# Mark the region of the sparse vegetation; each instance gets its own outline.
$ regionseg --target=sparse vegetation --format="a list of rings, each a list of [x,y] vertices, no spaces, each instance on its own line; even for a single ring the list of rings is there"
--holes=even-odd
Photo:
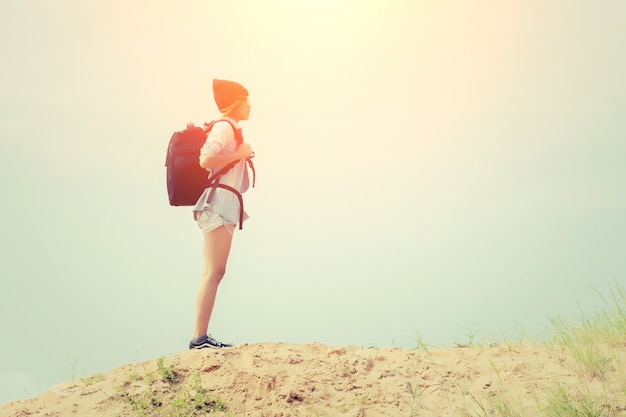
[[[572,389],[555,380],[556,387],[544,386],[537,389],[543,394],[533,393],[537,400],[537,409],[529,413],[524,411],[521,406],[497,393],[483,398],[472,397],[477,409],[473,413],[465,409],[461,415],[467,416],[474,415],[481,417],[524,417],[528,416],[551,417],[626,417],[626,376],[619,352],[626,344],[626,292],[623,286],[616,282],[608,299],[596,290],[602,302],[601,307],[591,315],[582,310],[580,319],[566,319],[559,317],[550,319],[551,326],[544,344],[559,355],[564,366],[571,366],[578,376],[579,386]],[[503,385],[498,369],[491,363],[501,386]],[[597,389],[591,390],[592,385]]]
[[[95,383],[104,381],[104,375],[102,374],[95,374],[88,377],[82,378],[83,383],[86,385],[91,385]]]
[[[164,382],[165,381],[174,384],[178,382],[177,376],[175,371],[172,365],[167,365],[165,362],[165,357],[159,357],[157,360],[157,366],[160,374]]]
[[[429,345],[425,342],[424,341],[419,334],[416,334],[413,339],[415,343],[415,347],[414,348],[415,350],[419,350],[428,351],[429,349]]]
[[[479,400],[475,397],[472,397],[478,407],[478,411],[474,412],[477,417],[524,417],[523,413],[513,408],[509,402],[501,398],[488,398],[483,401]]]
[[[419,400],[421,392],[420,387],[417,383],[413,385],[410,381],[407,385],[407,390],[411,396],[410,401],[410,417],[417,417],[419,408]]]
[[[159,357],[156,362],[161,381],[165,386],[156,387],[158,381],[153,378],[154,372],[147,372],[144,378],[134,374],[128,382],[118,389],[122,396],[130,405],[137,417],[192,417],[204,415],[221,411],[223,416],[232,416],[227,411],[227,406],[221,398],[209,396],[208,391],[202,384],[200,376],[195,372],[191,377],[189,383],[183,385],[180,381],[180,374],[173,365],[168,363],[164,357]],[[136,386],[137,381],[147,382],[145,386]]]
[[[562,384],[557,384],[557,386],[550,395],[546,412],[546,415],[552,417],[573,416],[596,417],[604,417],[618,414],[609,413],[608,408],[605,413],[605,405],[600,405],[596,398],[592,397],[587,389],[582,387],[586,391],[569,392]]]
[[[69,368],[68,373],[69,375],[71,380],[74,380],[76,377],[76,367],[79,361],[79,360],[78,356],[75,360],[73,360],[68,357],[69,364],[70,366],[70,370]]]
[[[623,346],[626,341],[626,294],[623,287],[617,284],[611,291],[611,298],[607,298],[595,290],[604,303],[592,316],[581,310],[581,318],[568,320],[558,317],[551,319],[552,330],[548,344],[560,349],[575,361],[579,371],[586,376],[606,380],[616,367],[621,367],[620,359],[617,354],[616,347]]]
[[[367,405],[369,401],[368,398],[363,396],[364,397],[356,397],[351,400],[348,404],[341,409],[341,413],[343,414],[347,413],[352,410],[355,406],[362,405]]]

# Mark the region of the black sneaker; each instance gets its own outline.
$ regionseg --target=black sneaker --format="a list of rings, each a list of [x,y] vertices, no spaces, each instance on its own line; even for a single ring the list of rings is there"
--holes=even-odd
[[[221,348],[232,347],[233,345],[231,344],[219,342],[216,340],[209,334],[209,335],[201,337],[199,340],[193,339],[192,340],[189,345],[189,349],[198,349],[209,348],[216,349]]]

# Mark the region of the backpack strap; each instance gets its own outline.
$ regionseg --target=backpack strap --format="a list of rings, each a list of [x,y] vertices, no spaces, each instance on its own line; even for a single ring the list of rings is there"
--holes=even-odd
[[[234,125],[230,120],[226,119],[219,119],[208,123],[204,123],[205,131],[207,134],[209,133],[214,124],[223,121],[229,123],[233,129],[237,145],[241,145],[243,143],[243,139],[242,130]],[[255,169],[252,160],[254,153],[248,158],[245,159],[247,163],[252,172],[252,187],[255,188],[256,174]],[[227,169],[223,171],[225,172],[219,171],[213,176],[216,177],[224,174],[234,167],[238,161],[235,161],[231,166],[230,164],[225,167],[230,167]]]
[[[208,198],[207,199],[209,202],[214,192],[217,188],[221,188],[230,191],[236,195],[239,201],[240,206],[239,215],[239,229],[242,230],[243,218],[244,211],[243,206],[244,204],[242,194],[234,188],[224,184],[219,183],[212,184],[207,187],[212,189]]]
[[[209,133],[213,126],[217,123],[222,122],[226,122],[231,125],[232,128],[234,132],[236,144],[239,145],[244,142],[243,141],[243,137],[241,128],[237,128],[230,120],[226,119],[219,119],[213,121],[209,123],[205,123],[204,125],[204,129],[207,134]]]

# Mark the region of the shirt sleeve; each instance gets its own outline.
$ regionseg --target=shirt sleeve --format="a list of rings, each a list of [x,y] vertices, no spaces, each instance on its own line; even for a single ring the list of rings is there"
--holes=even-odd
[[[212,128],[205,142],[200,151],[200,155],[214,155],[218,154],[227,147],[230,142],[234,141],[234,135],[233,130],[229,124],[224,122],[225,123],[216,123]]]

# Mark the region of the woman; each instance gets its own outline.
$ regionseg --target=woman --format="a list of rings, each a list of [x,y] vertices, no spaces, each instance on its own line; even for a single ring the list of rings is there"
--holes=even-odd
[[[194,334],[188,348],[192,349],[229,347],[233,345],[219,342],[207,333],[219,283],[224,276],[235,227],[239,219],[240,204],[236,195],[227,189],[215,188],[207,188],[199,199],[194,208],[194,217],[204,235],[202,279],[198,290],[196,302],[196,320]],[[202,167],[213,173],[232,162],[238,161],[231,170],[221,176],[219,182],[235,189],[242,193],[248,189],[249,181],[245,159],[253,156],[250,144],[244,143],[238,123],[248,119],[251,107],[248,100],[248,92],[241,84],[231,81],[215,79],[213,83],[214,98],[221,115],[211,129],[204,145],[201,149],[199,162]],[[248,216],[244,213],[244,221]]]

